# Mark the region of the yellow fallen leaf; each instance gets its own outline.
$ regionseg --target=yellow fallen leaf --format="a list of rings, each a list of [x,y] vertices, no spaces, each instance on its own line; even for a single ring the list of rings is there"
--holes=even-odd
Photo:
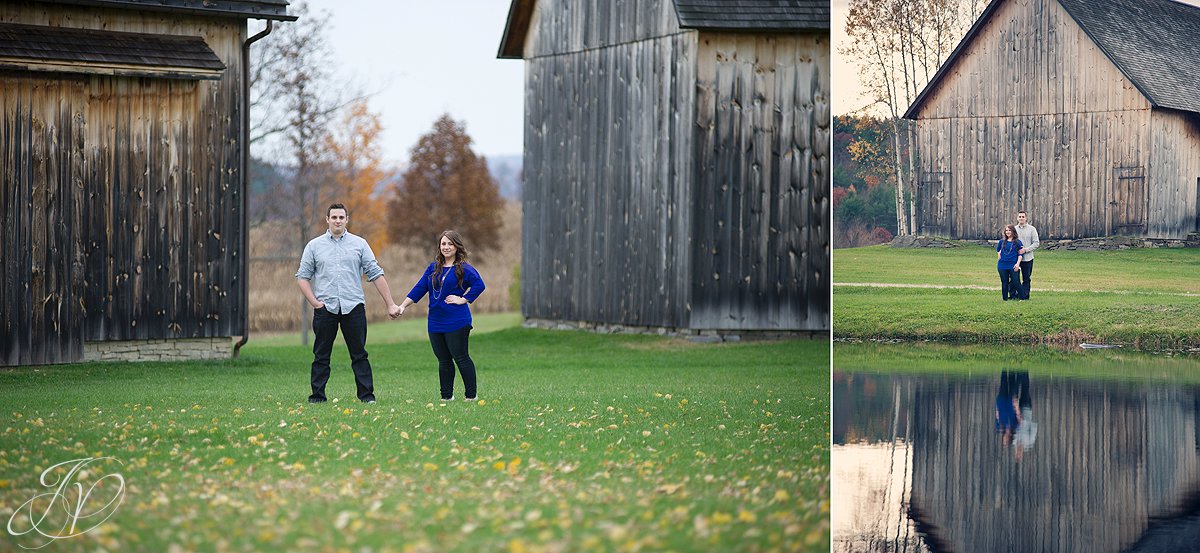
[[[656,492],[668,494],[668,495],[673,494],[681,488],[683,484],[665,484],[658,486],[655,490]]]

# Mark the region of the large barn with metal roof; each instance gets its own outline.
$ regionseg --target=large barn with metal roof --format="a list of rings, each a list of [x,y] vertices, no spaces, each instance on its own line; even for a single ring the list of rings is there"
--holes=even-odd
[[[526,60],[523,218],[522,309],[527,320],[601,326],[718,333],[827,331],[829,327],[829,193],[830,71],[828,2],[809,0],[748,0],[733,2],[707,0],[513,0],[498,57]]]
[[[917,122],[916,147],[920,162],[917,191],[918,232],[960,238],[994,238],[1024,208],[1044,239],[1124,235],[1155,238],[1182,238],[1200,229],[1200,73],[1194,67],[1200,56],[1200,8],[1168,0],[994,0],[904,116]]]

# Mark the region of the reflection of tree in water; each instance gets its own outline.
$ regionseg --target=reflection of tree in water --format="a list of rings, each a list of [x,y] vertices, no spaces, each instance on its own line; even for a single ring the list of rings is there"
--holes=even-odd
[[[1196,452],[1196,407],[1194,394],[1175,388],[1136,388],[1124,385],[1098,386],[1090,382],[1063,380],[1028,387],[1030,404],[1037,406],[1041,435],[1022,461],[1009,441],[996,438],[995,408],[1004,394],[1020,395],[1020,374],[1004,374],[1010,381],[983,390],[977,381],[926,381],[917,385],[912,398],[912,486],[909,512],[932,550],[965,551],[1120,551],[1136,542],[1146,530],[1153,515],[1176,510],[1189,491],[1200,485],[1200,465]]]
[[[906,515],[912,463],[907,438],[910,426],[911,404],[914,383],[911,379],[880,375],[835,372],[833,376],[833,422],[834,464],[832,468],[834,481],[833,550],[840,553],[877,552],[902,552],[921,553],[929,551],[918,532]]]

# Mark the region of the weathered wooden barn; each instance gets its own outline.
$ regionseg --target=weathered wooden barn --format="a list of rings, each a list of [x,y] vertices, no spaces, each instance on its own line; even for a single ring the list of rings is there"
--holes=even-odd
[[[286,0],[43,0],[0,2],[0,197],[2,280],[0,290],[0,366],[59,363],[101,358],[229,357],[231,337],[245,334],[244,179],[245,50],[248,19],[289,20]]]
[[[526,319],[615,326],[718,331],[826,331],[829,327],[829,183],[830,75],[828,2],[811,0],[640,0],[513,0],[498,57],[526,60],[523,215],[522,308]]]
[[[1014,222],[1017,210],[1026,209],[1044,239],[1121,235],[1157,238],[1181,238],[1200,229],[1200,76],[1193,67],[1200,56],[1200,8],[1167,0],[993,0],[904,116],[917,121],[916,146],[920,162],[917,190],[919,233],[974,239],[997,237],[1005,223]]]

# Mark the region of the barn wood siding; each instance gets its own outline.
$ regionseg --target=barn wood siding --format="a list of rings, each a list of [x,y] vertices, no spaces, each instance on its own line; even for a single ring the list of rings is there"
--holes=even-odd
[[[525,45],[524,55],[526,59],[550,55],[574,53],[646,40],[659,39],[680,32],[674,6],[670,0],[543,0],[536,2]]]
[[[1124,168],[1145,170],[1150,151],[1146,132],[1152,112],[1140,111],[969,118],[918,121],[918,151],[934,153],[932,158],[922,157],[922,175],[945,173],[952,177],[949,199],[953,236],[971,239],[995,239],[1004,225],[1014,223],[1017,211],[1025,208],[1043,238],[1064,238],[1115,234],[1117,206],[1110,203],[1115,199],[1116,175]],[[927,226],[933,213],[921,213],[922,229]]]
[[[953,235],[964,239],[994,238],[1003,224],[1015,221],[1016,210],[1025,209],[1045,239],[1117,234],[1119,176],[1137,167],[1146,173],[1149,197],[1144,232],[1164,236],[1168,213],[1152,196],[1166,185],[1154,185],[1156,176],[1149,166],[1152,149],[1163,141],[1152,137],[1151,105],[1055,0],[1008,1],[999,8],[974,42],[957,57],[946,78],[931,93],[918,116],[918,147],[921,173],[949,173],[952,182],[951,205]],[[1164,135],[1181,136],[1178,128]]]
[[[955,551],[987,551],[1002,547],[1014,551],[1078,551],[1081,544],[1095,544],[1094,550],[1125,550],[1146,530],[1150,517],[1174,511],[1200,481],[1200,458],[1196,454],[1196,393],[1180,389],[1146,389],[1098,390],[1088,384],[1063,380],[1047,381],[1034,375],[1031,380],[1033,419],[1040,425],[1036,442],[1022,463],[1014,460],[1011,446],[1003,446],[994,430],[996,383],[981,387],[978,382],[955,384],[928,392],[918,388],[912,398],[912,504],[922,512],[924,521],[939,528],[938,536]],[[963,423],[963,417],[975,417],[975,422]]]
[[[608,21],[609,14],[626,14],[637,5],[631,2],[626,10],[566,10],[561,3],[550,3],[539,9],[534,42],[549,50],[588,48],[528,59],[526,69],[525,185],[523,221],[522,306],[525,317],[649,326],[681,327],[687,320],[689,181],[687,164],[679,161],[691,152],[687,142],[694,83],[694,32],[626,42],[626,32],[654,26],[632,22],[629,14],[619,21]],[[599,48],[546,22],[560,19],[575,33],[605,37],[618,32],[618,44]]]
[[[78,360],[84,340],[122,340],[240,335],[243,331],[239,271],[241,188],[239,169],[241,44],[245,37],[244,20],[212,19],[88,8],[66,10],[46,4],[0,5],[0,20],[25,24],[64,25],[120,31],[203,36],[227,68],[221,81],[181,81],[138,78],[4,75],[3,152],[5,187],[0,206],[6,219],[34,234],[51,221],[42,222],[38,217],[57,217],[65,227],[47,248],[57,248],[55,263],[70,263],[79,273],[58,272],[56,288],[45,288],[33,264],[39,254],[37,240],[5,241],[5,260],[12,251],[27,252],[32,261],[15,273],[5,263],[5,298],[17,293],[25,281],[48,290],[44,299],[31,292],[25,301],[67,305],[55,314],[57,326],[45,323],[39,340],[9,331],[24,324],[23,311],[4,309],[4,363],[30,364]],[[30,132],[40,124],[47,129],[40,138]],[[42,318],[32,312],[34,333]],[[14,172],[24,178],[8,180]]]
[[[0,292],[0,366],[72,362],[82,357],[83,337],[78,324],[83,312],[77,293],[83,282],[80,243],[81,179],[82,121],[70,110],[70,100],[83,96],[83,83],[76,80],[44,81],[14,78],[6,74],[0,81],[0,173],[4,183],[0,195],[0,215],[5,230],[0,236],[0,257],[3,261],[3,286]]]
[[[693,171],[695,178],[692,220],[692,315],[690,325],[695,328],[740,329],[827,329],[829,322],[829,131],[830,106],[828,37],[814,34],[752,34],[704,32],[699,37]]]
[[[1157,237],[1182,238],[1190,232],[1200,231],[1200,147],[1200,115],[1170,110],[1155,110],[1151,117],[1150,134],[1151,145],[1150,162],[1147,169],[1149,222],[1147,234]]]

